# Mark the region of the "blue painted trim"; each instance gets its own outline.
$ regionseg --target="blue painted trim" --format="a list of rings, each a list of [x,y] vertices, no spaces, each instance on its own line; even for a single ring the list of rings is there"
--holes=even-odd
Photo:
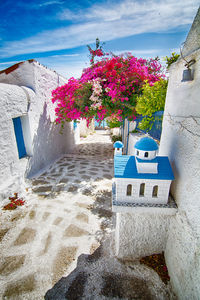
[[[129,121],[127,119],[128,124],[128,128],[127,141],[126,154],[126,156],[128,152],[128,148],[129,134]]]
[[[155,158],[150,160],[150,159],[147,160],[138,158],[137,156],[136,159],[139,163],[158,163],[157,157],[155,157]]]
[[[113,146],[115,148],[123,148],[124,146],[122,142],[120,141],[116,141]]]
[[[140,132],[148,133],[151,136],[156,139],[160,140],[162,129],[162,116],[163,118],[164,111],[158,111],[152,114],[153,120],[151,123],[154,123],[151,125],[153,125],[151,129],[149,130],[142,130],[137,126],[139,126],[139,122],[141,122],[144,117],[148,117],[146,116],[141,116],[143,115],[138,116],[136,120],[135,121],[137,122],[136,129]]]
[[[73,123],[73,129],[76,130],[77,126],[77,121],[74,120]]]
[[[124,134],[125,124],[125,120],[123,118],[123,126],[122,139],[123,144],[124,142]],[[123,151],[124,153],[124,148]]]
[[[136,163],[135,156],[122,155],[118,155],[114,157],[114,177],[117,178],[128,178],[145,179],[166,180],[173,180],[174,178],[173,172],[169,161],[168,157],[165,157],[157,156],[158,168],[158,172],[157,174],[147,173],[138,173]]]
[[[19,117],[11,119],[13,120],[13,122],[15,134],[17,145],[19,158],[22,158],[26,156],[27,155],[24,141],[22,128],[21,121],[20,117]]]
[[[125,124],[125,120],[123,120],[123,133],[122,140],[124,143],[124,132]]]

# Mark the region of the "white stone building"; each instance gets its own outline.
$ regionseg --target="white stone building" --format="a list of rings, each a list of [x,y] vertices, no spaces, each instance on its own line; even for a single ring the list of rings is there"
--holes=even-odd
[[[54,106],[51,101],[51,91],[61,85],[66,84],[66,79],[59,75],[54,71],[50,70],[33,60],[29,60],[14,65],[0,72],[0,96],[1,100],[0,105],[1,114],[0,125],[0,198],[8,197],[8,192],[19,191],[23,186],[25,177],[30,177],[38,173],[63,154],[71,152],[74,146],[79,140],[79,134],[76,133],[72,122],[65,125],[62,136],[59,132],[61,128],[54,123],[55,119]],[[77,127],[76,131],[80,130]]]
[[[183,56],[176,63],[172,64],[169,70],[169,80],[163,122],[163,127],[160,145],[159,154],[168,156],[175,174],[175,179],[172,184],[171,192],[178,206],[178,212],[171,220],[169,228],[169,232],[165,250],[165,257],[171,281],[178,298],[182,300],[191,299],[200,299],[200,9],[199,9],[182,50]],[[193,80],[189,81],[182,81],[183,77],[183,71],[187,69],[185,61],[189,62],[195,59],[195,63],[190,66],[193,76]]]
[[[137,142],[134,147],[135,149],[135,156],[126,156],[128,155],[115,156],[114,161],[114,182],[116,190],[116,202],[127,203],[135,203],[158,204],[167,204],[168,200],[170,184],[174,177],[169,161],[167,157],[158,157],[156,156],[158,148],[157,143],[152,138],[144,137]]]
[[[200,201],[200,133],[200,41],[200,9],[199,9],[182,50],[183,56],[169,68],[169,80],[163,121],[161,138],[159,150],[159,156],[168,156],[170,162],[175,176],[170,191],[177,205],[177,209],[174,205],[154,205],[151,207],[145,207],[121,206],[117,211],[115,238],[116,255],[120,258],[139,258],[143,256],[164,252],[171,283],[178,299],[183,300],[193,299],[195,300],[200,299]],[[183,81],[183,71],[187,69],[186,62],[195,61],[190,67],[193,80],[187,81]]]

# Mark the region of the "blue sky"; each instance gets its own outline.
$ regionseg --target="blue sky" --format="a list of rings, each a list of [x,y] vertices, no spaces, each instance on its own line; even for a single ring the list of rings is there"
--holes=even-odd
[[[146,58],[158,56],[162,58],[174,51],[179,52],[180,45],[185,40],[199,6],[199,0],[100,0],[96,1],[88,0],[14,0],[1,0],[1,4],[0,17],[1,21],[0,30],[0,70],[4,69],[19,61],[35,58],[41,63],[68,78],[72,76],[79,77],[82,69],[89,65],[88,51],[86,45],[89,44],[94,48],[94,44],[97,37],[103,42],[105,42],[104,49],[107,53],[111,51],[116,54],[120,54],[124,52],[132,52],[133,55]]]

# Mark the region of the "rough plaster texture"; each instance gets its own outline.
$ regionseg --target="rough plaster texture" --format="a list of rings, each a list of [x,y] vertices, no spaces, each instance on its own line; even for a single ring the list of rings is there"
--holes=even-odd
[[[137,213],[136,211],[133,213],[117,213],[116,220],[116,229],[115,233],[116,245],[116,255],[120,258],[129,258],[134,259],[153,254],[154,253],[160,253],[164,251],[168,234],[168,229],[170,220],[173,216],[166,214],[147,213],[141,212]]]
[[[190,82],[181,82],[182,74],[184,67],[184,61],[182,60],[176,63],[171,69],[166,101],[165,112],[163,122],[163,127],[159,152],[159,155],[164,155],[168,156],[173,168],[175,176],[175,180],[172,186],[172,192],[179,206],[186,206],[190,203],[196,205],[196,200],[200,191],[199,179],[200,173],[200,163],[199,159],[200,149],[200,110],[199,97],[200,75],[200,50],[195,52],[195,56],[197,61],[193,67],[195,70],[195,79]]]
[[[185,68],[185,61],[181,59],[171,66],[166,102],[160,148],[159,154],[168,156],[174,172],[175,180],[172,185],[171,191],[178,205],[178,214],[171,222],[168,241],[165,254],[172,283],[179,299],[200,299],[200,289],[199,285],[200,271],[200,220],[199,216],[200,212],[200,204],[199,200],[200,188],[199,180],[200,176],[200,105],[199,101],[200,73],[200,39],[196,37],[199,36],[200,20],[200,9],[190,31],[183,50],[187,60],[195,59],[196,63],[191,68],[194,74],[194,81],[182,82],[182,73]]]
[[[171,282],[177,295],[179,299],[191,299],[193,300],[200,299],[200,286],[199,282],[200,276],[200,240],[194,233],[192,229],[184,212],[179,212],[176,217],[171,219],[169,230],[169,234],[165,251],[165,257],[169,273],[171,278]]]
[[[10,190],[13,190],[22,185],[25,173],[29,178],[49,165],[53,161],[57,159],[61,154],[68,153],[72,150],[76,142],[72,124],[66,124],[62,136],[59,132],[60,128],[53,123],[55,119],[54,111],[54,107],[51,101],[51,91],[60,85],[64,84],[65,80],[55,72],[48,69],[35,61],[28,61],[21,64],[11,72],[8,73],[4,72],[0,74],[0,85],[1,105],[2,117],[0,122],[1,132],[0,140],[2,147],[1,146],[0,164],[1,168],[0,179],[0,190],[3,192],[2,196]],[[28,143],[32,146],[32,155],[25,158],[19,159],[12,120],[12,118],[24,116],[28,116],[30,128],[29,129],[30,135]],[[16,187],[12,184],[15,183]]]
[[[7,191],[7,186],[13,187],[21,185],[23,181],[24,173],[26,169],[27,163],[27,159],[19,159],[14,130],[12,119],[13,118],[27,114],[28,100],[23,88],[15,85],[0,83],[1,106],[1,110],[0,131],[0,145],[1,143],[0,152],[0,181],[1,189],[2,193]],[[30,99],[34,99],[35,93],[30,89],[26,88],[26,92],[28,93]]]

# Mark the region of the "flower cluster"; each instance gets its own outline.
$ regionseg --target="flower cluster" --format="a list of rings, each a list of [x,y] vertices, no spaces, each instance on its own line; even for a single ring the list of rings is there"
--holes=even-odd
[[[3,210],[13,210],[17,208],[19,206],[23,206],[25,202],[26,201],[21,198],[18,198],[18,193],[14,193],[14,197],[9,197],[10,203],[9,203],[3,207]]]
[[[97,49],[95,50],[89,49],[90,54],[93,56],[98,56],[99,57],[104,56],[104,54],[102,50],[101,49]]]
[[[79,79],[70,78],[67,84],[58,88],[52,92],[52,101],[57,103],[56,112],[57,117],[56,122],[61,123],[67,121],[85,119],[89,121],[94,117],[102,120],[109,116],[113,115],[115,119],[127,117],[132,120],[135,118],[136,113],[135,108],[137,96],[142,93],[142,87],[147,81],[151,86],[165,76],[161,73],[161,64],[155,59],[148,60],[140,58],[139,59],[129,54],[128,55],[116,56],[109,58],[104,58],[83,71],[81,78]]]

